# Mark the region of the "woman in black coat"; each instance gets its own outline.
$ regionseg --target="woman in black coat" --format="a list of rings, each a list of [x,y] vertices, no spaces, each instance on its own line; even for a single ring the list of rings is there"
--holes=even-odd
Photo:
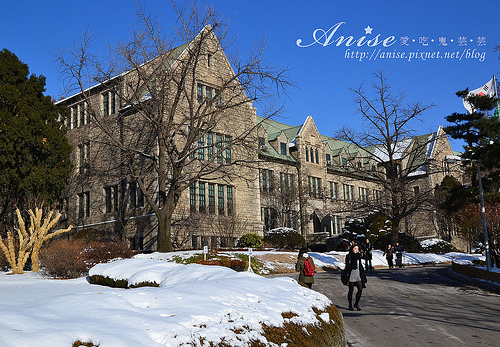
[[[361,259],[361,254],[359,251],[359,246],[355,244],[351,246],[351,247],[347,256],[346,255],[345,268],[349,280],[348,284],[349,288],[348,294],[349,310],[353,311],[355,308],[360,311],[359,303],[362,293],[362,289],[367,287],[365,285],[367,281]],[[357,289],[356,296],[354,306],[354,309],[352,304],[352,299],[354,288],[355,286]]]
[[[364,252],[365,266],[366,270],[373,270],[372,261],[372,245],[369,238],[367,238],[364,247]]]

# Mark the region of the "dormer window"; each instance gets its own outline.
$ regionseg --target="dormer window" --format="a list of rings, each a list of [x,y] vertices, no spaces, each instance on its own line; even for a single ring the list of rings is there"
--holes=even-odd
[[[327,166],[328,165],[331,165],[331,155],[327,153],[325,157],[326,161]]]
[[[287,144],[283,142],[280,142],[280,151],[282,155],[287,155]]]

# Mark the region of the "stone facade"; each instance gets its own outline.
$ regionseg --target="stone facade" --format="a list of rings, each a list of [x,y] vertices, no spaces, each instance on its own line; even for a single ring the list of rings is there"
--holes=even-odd
[[[338,237],[347,219],[362,217],[370,207],[375,210],[377,203],[369,203],[375,199],[384,199],[384,188],[380,182],[362,175],[363,170],[375,170],[379,172],[383,170],[382,165],[371,157],[368,151],[364,152],[350,144],[320,134],[312,118],[308,117],[301,126],[293,126],[269,120],[261,120],[265,130],[265,144],[261,133],[261,145],[260,158],[264,161],[261,165],[269,182],[269,175],[279,178],[287,171],[293,171],[296,175],[297,189],[301,192],[296,196],[295,215],[298,219],[293,226],[305,236],[309,244],[326,244],[326,239]],[[420,152],[421,159],[406,155],[402,157],[401,170],[420,162],[426,163],[410,174],[405,182],[406,190],[416,193],[409,199],[432,195],[419,194],[419,192],[432,192],[436,185],[440,184],[444,177],[451,174],[463,182],[462,171],[458,164],[448,164],[446,158],[454,155],[445,132],[440,126],[435,133],[420,136],[402,141],[408,152]],[[399,229],[417,237],[438,236],[440,229],[434,207],[430,202],[404,219]],[[279,216],[281,206],[266,197],[269,193],[261,173],[262,205],[267,218],[263,218],[265,229],[281,226],[278,221],[268,217],[272,213],[266,211],[276,209],[274,215]],[[357,169],[352,169],[353,164]]]
[[[174,214],[173,241],[176,248],[190,248],[232,246],[243,233],[255,233],[263,235],[264,231],[274,227],[285,226],[299,230],[310,244],[325,243],[327,238],[338,235],[348,218],[357,217],[352,208],[357,203],[383,197],[383,188],[375,182],[347,168],[348,163],[378,169],[375,161],[349,144],[320,134],[312,117],[307,117],[303,125],[293,126],[258,117],[257,112],[236,80],[231,80],[233,70],[214,36],[204,48],[207,53],[199,54],[204,60],[196,65],[195,79],[187,82],[187,88],[193,90],[201,105],[208,97],[211,101],[223,81],[232,81],[231,88],[227,88],[212,106],[215,111],[220,102],[234,102],[241,105],[224,112],[211,130],[198,140],[189,157],[194,172],[202,166],[229,160],[240,164],[227,166],[223,173],[216,171],[205,175],[194,181],[181,192]],[[71,109],[71,115],[66,121],[68,128],[67,138],[74,149],[71,159],[75,166],[66,199],[66,211],[64,223],[75,225],[75,233],[83,237],[94,237],[126,241],[135,249],[155,250],[158,220],[147,202],[158,200],[158,178],[151,174],[134,175],[127,163],[130,158],[113,142],[113,138],[125,138],[139,150],[159,151],[153,128],[140,113],[134,111],[124,86],[140,79],[131,72],[59,101]],[[440,183],[447,171],[445,156],[454,154],[441,127],[434,135],[428,154],[436,168],[428,167],[407,183],[426,189]],[[407,218],[405,228],[415,235],[435,235],[437,227],[431,212],[424,217],[420,215]],[[190,45],[176,48],[174,58],[180,60]],[[155,90],[145,90],[139,101],[146,104]],[[181,98],[179,110],[191,111],[189,100]],[[184,112],[174,114],[179,123],[186,122]],[[249,133],[244,142],[232,141],[243,133]],[[173,136],[172,140],[182,145],[186,139]],[[179,130],[188,134],[191,128],[187,125]],[[176,62],[168,67],[175,72]],[[177,86],[169,85],[174,92]],[[218,147],[230,143],[230,147]]]

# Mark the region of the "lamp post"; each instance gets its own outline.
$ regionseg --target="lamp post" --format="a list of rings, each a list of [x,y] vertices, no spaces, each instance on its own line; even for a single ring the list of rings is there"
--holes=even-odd
[[[487,271],[491,271],[491,265],[489,247],[488,233],[487,231],[486,220],[485,209],[484,198],[483,194],[482,181],[480,167],[479,163],[476,163],[477,167],[478,178],[478,182],[480,195],[481,208],[482,222],[483,233],[484,237],[485,255],[486,259]]]
[[[487,271],[491,271],[491,262],[490,257],[489,244],[488,235],[486,222],[485,207],[482,183],[481,172],[479,163],[476,163],[477,168],[478,182],[480,197],[481,210],[482,222],[482,227],[484,238],[485,255],[486,259]],[[450,164],[458,162],[463,159],[457,156],[447,156],[445,157],[445,161]]]

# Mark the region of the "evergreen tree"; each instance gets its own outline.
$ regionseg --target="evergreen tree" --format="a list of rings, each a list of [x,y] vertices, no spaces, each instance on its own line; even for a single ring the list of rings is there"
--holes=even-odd
[[[494,97],[477,95],[469,95],[469,89],[457,92],[456,95],[468,101],[472,106],[473,113],[454,113],[446,117],[446,120],[452,124],[444,129],[452,138],[464,140],[467,144],[464,148],[463,158],[471,159],[480,164],[482,169],[490,171],[500,166],[500,120],[491,113],[497,106],[498,98]]]
[[[0,52],[0,220],[5,223],[14,218],[7,218],[13,211],[13,206],[17,205],[22,211],[31,197],[35,197],[48,203],[53,203],[58,199],[65,188],[70,175],[71,167],[69,156],[71,148],[65,137],[65,129],[59,119],[65,116],[67,109],[55,105],[49,96],[44,96],[45,86],[45,77],[41,76],[30,75],[28,66],[20,61],[16,55],[5,49]]]

